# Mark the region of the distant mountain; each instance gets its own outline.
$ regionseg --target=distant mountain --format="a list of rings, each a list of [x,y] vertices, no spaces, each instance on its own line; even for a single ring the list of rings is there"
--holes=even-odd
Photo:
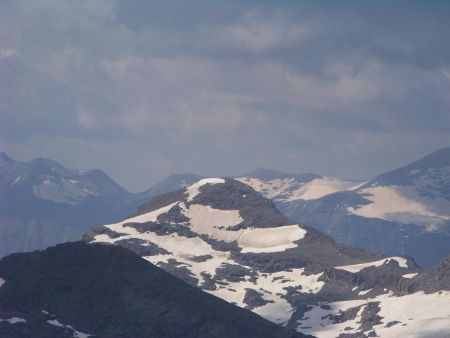
[[[193,174],[186,173],[184,174],[173,174],[168,176],[157,183],[147,190],[142,193],[147,199],[166,193],[182,189],[193,184],[203,178],[204,176]]]
[[[5,154],[0,152],[0,257],[13,252],[28,251],[45,247],[61,242],[80,239],[83,232],[98,224],[114,221],[125,216],[134,210],[143,200],[144,196],[132,194],[121,187],[101,170],[74,170],[68,169],[54,161],[47,159],[39,158],[26,163],[15,161]]]
[[[321,337],[423,336],[444,337],[450,331],[450,277],[447,272],[448,263],[432,272],[424,272],[407,256],[382,257],[338,244],[329,237],[310,227],[292,221],[277,210],[272,202],[247,185],[232,179],[210,178],[201,180],[184,189],[155,197],[143,205],[129,218],[117,223],[97,227],[86,234],[85,240],[92,243],[103,242],[123,246],[137,253],[147,260],[196,287],[250,310],[274,322],[303,332]],[[433,325],[422,324],[433,319]]]
[[[261,193],[267,198],[277,201],[284,201],[307,200],[316,199],[332,193],[345,190],[358,185],[361,181],[344,180],[337,178],[324,176],[312,173],[298,174],[288,174],[267,169],[258,169],[235,179],[250,186]]]
[[[369,181],[361,183],[334,179],[317,178],[308,182],[298,182],[295,176],[281,179],[256,179],[250,176],[238,178],[243,182],[248,184],[268,198],[273,199],[279,209],[286,215],[295,221],[308,224],[331,236],[340,243],[365,249],[378,254],[393,255],[410,255],[422,266],[428,268],[436,264],[450,253],[450,147],[438,151],[416,162],[381,175]]]
[[[117,246],[95,244],[91,246],[81,242],[61,244],[43,251],[11,255],[0,260],[0,336],[4,338],[27,337],[57,337],[152,338],[170,337],[175,338],[230,338],[299,338],[305,336],[269,322],[247,310],[239,308],[189,285],[147,262],[132,252]]]

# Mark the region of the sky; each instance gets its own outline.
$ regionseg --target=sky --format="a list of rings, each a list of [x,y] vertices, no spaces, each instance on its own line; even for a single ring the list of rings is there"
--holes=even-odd
[[[189,172],[211,176],[238,175],[260,167],[295,173],[311,172],[351,179],[368,178],[415,160],[450,144],[450,1],[244,1],[60,0],[1,0],[0,5],[0,150],[18,160],[27,161],[37,157],[51,158],[71,168],[101,168],[130,191],[141,191],[169,174]]]

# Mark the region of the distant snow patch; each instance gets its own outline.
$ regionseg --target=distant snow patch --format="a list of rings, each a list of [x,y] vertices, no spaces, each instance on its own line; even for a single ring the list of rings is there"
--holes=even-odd
[[[187,188],[188,196],[187,200],[188,202],[192,201],[194,197],[198,195],[200,193],[199,189],[203,186],[209,184],[221,184],[225,183],[225,180],[220,178],[207,178],[199,181],[195,183]]]
[[[372,289],[368,289],[368,290],[361,291],[357,294],[360,296],[364,295],[370,292]]]
[[[404,278],[405,278],[409,279],[414,277],[419,273],[408,273],[410,274],[405,274],[401,276]]]
[[[347,271],[352,273],[356,273],[360,271],[365,268],[373,266],[374,267],[378,267],[388,263],[392,260],[393,260],[397,261],[400,267],[404,268],[408,268],[407,261],[405,258],[399,257],[391,257],[380,260],[371,262],[352,265],[340,266],[334,268]]]
[[[317,199],[330,194],[348,189],[356,185],[354,181],[348,181],[335,178],[327,177],[318,178],[311,181],[304,185],[302,189],[298,189],[300,190],[286,201],[291,201],[299,199],[306,200],[312,200]]]
[[[81,203],[85,198],[91,195],[98,195],[95,191],[80,187],[77,185],[64,178],[59,179],[53,176],[47,176],[40,184],[33,186],[33,195],[37,197],[42,199],[51,200],[58,203],[65,203],[73,205],[77,205]]]
[[[12,185],[14,185],[19,182],[22,176],[18,176],[11,184]]]
[[[54,320],[47,320],[47,323],[54,326],[65,328],[71,330],[74,338],[86,338],[91,336],[95,336],[92,334],[90,334],[84,333],[75,329],[70,325],[64,324],[60,322],[56,319],[52,319]]]
[[[360,195],[371,202],[363,206],[346,208],[348,212],[359,216],[370,218],[377,218],[406,224],[410,223],[424,225],[428,230],[432,230],[440,223],[450,220],[450,201],[443,198],[428,198],[420,195],[413,186],[378,186],[362,189],[359,193]]]
[[[255,190],[263,194],[263,196],[269,199],[278,199],[286,201],[305,200],[311,200],[320,198],[329,194],[348,189],[359,183],[359,182],[343,180],[338,178],[326,177],[317,178],[307,183],[297,181],[295,178],[289,178],[265,180],[248,177],[242,177],[235,179],[250,186]]]
[[[25,319],[18,317],[13,317],[5,319],[0,319],[0,322],[8,322],[10,324],[25,323],[26,321]]]

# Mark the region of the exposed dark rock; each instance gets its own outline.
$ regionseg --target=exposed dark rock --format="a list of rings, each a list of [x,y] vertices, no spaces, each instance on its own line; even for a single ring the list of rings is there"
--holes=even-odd
[[[223,280],[231,282],[236,282],[245,281],[245,277],[254,274],[251,270],[240,265],[226,264],[224,264],[215,270],[216,275],[215,279],[219,280]]]
[[[441,263],[431,270],[420,273],[413,278],[404,282],[403,286],[403,290],[408,292],[423,291],[426,293],[433,293],[438,292],[444,290],[450,290],[450,256],[447,256]]]
[[[178,278],[188,283],[193,286],[197,286],[198,284],[198,280],[192,273],[184,263],[179,262],[174,259],[168,259],[168,261],[166,262],[162,262],[158,264],[161,268]]]
[[[25,323],[10,325],[0,324],[0,336],[6,338],[33,337],[72,337],[74,332],[66,327],[56,327],[46,322],[51,318],[55,318],[61,323],[69,325],[79,331],[92,334],[99,338],[140,337],[151,338],[168,337],[192,338],[196,337],[225,338],[231,337],[244,338],[301,337],[302,335],[269,322],[247,310],[239,308],[190,286],[125,249],[118,246],[94,244],[90,245],[80,242],[64,244],[43,251],[24,254],[15,254],[2,259],[0,263],[0,277],[7,281],[0,289],[0,297],[2,318],[9,318],[15,316],[26,319]],[[46,310],[51,316],[41,311]]]
[[[179,190],[171,192],[166,193],[154,197],[149,201],[139,207],[136,212],[133,216],[135,216],[147,213],[156,210],[183,199],[185,195],[184,194],[183,190]]]
[[[199,262],[204,262],[213,258],[213,256],[209,255],[204,255],[200,256],[193,256],[189,257],[189,261],[190,260],[194,262],[201,263]]]
[[[380,324],[382,324],[382,318],[378,314],[381,309],[380,310],[379,302],[369,302],[365,307],[361,315],[361,320],[360,331],[361,329],[364,333],[365,332],[373,328],[373,326]]]
[[[135,239],[125,239],[115,242],[115,244],[122,246],[132,251],[141,256],[167,255],[172,253],[168,251],[151,242],[139,239],[133,238]]]
[[[386,326],[387,327],[391,327],[398,324],[402,324],[401,323],[400,321],[391,321],[387,323]]]
[[[346,322],[346,321],[355,319],[358,312],[361,309],[362,305],[356,307],[350,308],[344,311],[342,311],[338,314],[336,315],[330,315],[329,317],[333,322],[334,323],[341,323]]]
[[[246,291],[243,302],[248,305],[245,307],[250,310],[254,309],[254,308],[263,306],[264,305],[269,303],[273,303],[274,302],[270,300],[266,300],[262,297],[264,293],[261,293],[253,289],[247,288]]]
[[[98,235],[104,234],[113,239],[126,235],[127,234],[123,233],[116,232],[107,227],[106,227],[102,225],[95,227],[93,230],[89,231],[83,235],[83,240],[87,242],[94,240],[94,237]]]

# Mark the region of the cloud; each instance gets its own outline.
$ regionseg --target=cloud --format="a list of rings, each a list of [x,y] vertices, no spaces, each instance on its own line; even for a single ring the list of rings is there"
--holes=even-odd
[[[287,171],[316,171],[348,177],[369,176],[408,158],[412,159],[450,143],[450,46],[445,39],[450,33],[450,5],[440,2],[380,2],[365,5],[345,1],[338,4],[283,1],[233,1],[211,4],[205,1],[86,1],[21,0],[0,2],[0,143],[23,158],[43,155],[85,166],[114,167],[115,149],[127,152],[128,167],[115,171],[115,177],[135,189],[145,176],[151,181],[171,172],[190,171],[208,174],[237,174],[258,167],[270,167]],[[100,153],[98,157],[84,155],[86,144]],[[60,147],[51,147],[56,138]],[[68,161],[67,148],[73,157]],[[396,152],[405,156],[392,156]]]
[[[285,24],[278,22],[274,22],[257,11],[250,11],[245,14],[240,22],[224,26],[219,28],[215,35],[219,40],[229,48],[233,48],[243,52],[250,52],[254,53],[269,52],[282,47],[288,47],[292,44],[299,44],[307,33],[301,26],[295,23],[289,23]]]

